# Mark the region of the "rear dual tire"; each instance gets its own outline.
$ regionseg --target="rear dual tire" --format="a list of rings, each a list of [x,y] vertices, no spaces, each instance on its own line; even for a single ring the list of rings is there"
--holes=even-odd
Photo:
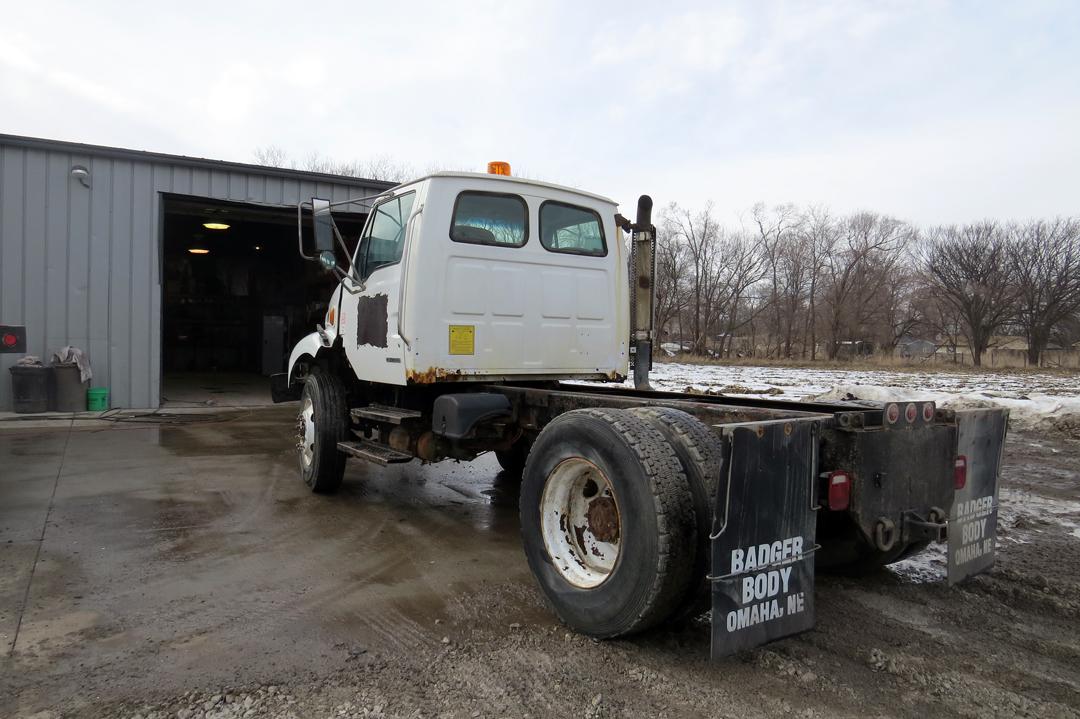
[[[669,618],[676,622],[689,619],[708,610],[710,585],[707,579],[711,556],[709,536],[712,530],[712,518],[716,495],[725,467],[721,440],[707,426],[686,412],[668,407],[642,407],[629,411],[645,419],[658,429],[675,451],[687,479],[693,503],[696,522],[696,542],[693,548],[693,582],[680,605]]]
[[[529,453],[522,484],[520,503],[523,543],[529,565],[548,601],[563,622],[575,630],[602,639],[639,632],[659,624],[681,609],[700,586],[698,554],[699,526],[694,495],[676,450],[653,421],[623,410],[584,409],[561,414],[542,431]]]

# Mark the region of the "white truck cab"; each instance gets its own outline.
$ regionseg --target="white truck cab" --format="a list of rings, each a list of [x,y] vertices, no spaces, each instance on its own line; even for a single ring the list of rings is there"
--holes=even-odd
[[[372,199],[370,213],[351,264],[332,297],[323,328],[299,342],[289,361],[289,381],[299,380],[298,364],[340,341],[344,355],[359,380],[390,385],[406,385],[468,380],[501,381],[574,378],[620,380],[628,374],[629,338],[627,261],[622,232],[615,224],[617,204],[608,198],[556,185],[495,174],[442,172],[405,183]]]

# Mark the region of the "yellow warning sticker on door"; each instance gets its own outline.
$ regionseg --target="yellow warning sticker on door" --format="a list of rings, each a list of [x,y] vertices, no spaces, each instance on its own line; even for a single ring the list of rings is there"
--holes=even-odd
[[[475,355],[475,326],[469,325],[449,325],[449,355]]]

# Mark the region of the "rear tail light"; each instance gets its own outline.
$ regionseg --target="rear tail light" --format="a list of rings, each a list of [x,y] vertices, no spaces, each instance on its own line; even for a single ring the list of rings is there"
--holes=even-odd
[[[922,411],[923,421],[928,423],[934,420],[935,412],[935,404],[928,402],[923,404]]]
[[[954,488],[957,490],[965,489],[967,476],[967,461],[966,456],[960,455],[955,459],[954,470]]]
[[[918,415],[918,411],[914,403],[909,403],[906,407],[905,412],[905,416],[908,423],[911,424],[915,422]]]
[[[891,403],[887,405],[885,413],[887,422],[890,424],[894,424],[898,421],[900,414],[900,409],[898,404],[894,403]]]
[[[848,509],[850,502],[850,497],[851,483],[849,474],[844,471],[834,471],[829,473],[827,478],[828,488],[828,506],[831,511],[842,511]]]

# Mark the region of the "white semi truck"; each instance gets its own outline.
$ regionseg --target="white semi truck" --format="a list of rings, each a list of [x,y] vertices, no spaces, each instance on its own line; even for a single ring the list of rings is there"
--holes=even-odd
[[[948,541],[949,582],[987,569],[993,561],[998,473],[1008,414],[1004,410],[948,411],[929,403],[800,402],[693,395],[650,390],[655,229],[648,196],[640,198],[634,223],[619,215],[615,201],[575,189],[512,177],[506,163],[491,163],[488,174],[441,172],[338,205],[315,198],[297,208],[300,253],[339,277],[322,325],[295,346],[285,374],[273,377],[274,400],[301,402],[296,425],[300,473],[312,492],[329,493],[340,487],[348,457],[383,464],[413,461],[468,460],[492,451],[505,471],[522,475],[519,515],[526,558],[542,590],[561,620],[576,630],[603,639],[637,632],[711,609],[713,655],[722,656],[813,627],[815,567],[860,573],[903,559],[933,543]],[[349,251],[332,218],[335,206],[358,203],[370,209],[356,251]],[[622,384],[633,370],[635,389]],[[563,382],[590,379],[610,385]]]

